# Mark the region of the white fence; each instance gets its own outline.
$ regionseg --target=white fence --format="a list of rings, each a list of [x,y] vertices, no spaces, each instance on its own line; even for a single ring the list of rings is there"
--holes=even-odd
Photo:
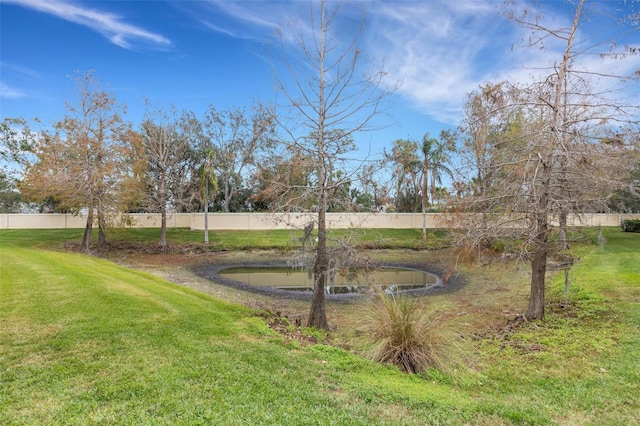
[[[302,228],[316,217],[312,214],[304,213],[209,213],[208,218],[209,230],[257,230]],[[418,213],[327,213],[327,226],[334,229],[345,228],[376,228],[421,229],[423,225],[423,215]],[[63,214],[0,214],[0,229],[48,229],[85,228],[86,217]],[[586,214],[579,217],[571,216],[568,221],[569,226],[619,226],[623,219],[640,219],[640,214]],[[167,219],[167,226],[200,230],[204,230],[204,213],[193,213],[191,214],[170,214]],[[129,214],[130,222],[127,226],[138,228],[150,227],[159,228],[161,219],[160,214]],[[448,227],[444,215],[436,213],[426,214],[426,226],[431,229]]]
[[[84,228],[86,224],[86,216],[80,215],[75,216],[70,214],[0,214],[0,229],[47,229]],[[128,214],[126,218],[130,218],[130,226],[138,228],[151,227],[161,227],[161,214]],[[167,227],[191,227],[191,214],[173,214],[167,216]]]

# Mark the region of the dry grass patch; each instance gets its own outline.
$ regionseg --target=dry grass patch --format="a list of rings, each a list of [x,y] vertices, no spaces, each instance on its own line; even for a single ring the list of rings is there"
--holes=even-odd
[[[426,307],[417,300],[404,295],[387,295],[381,292],[376,292],[371,302],[365,310],[359,328],[363,334],[373,340],[373,346],[370,352],[371,358],[379,362],[392,364],[397,366],[403,371],[409,373],[416,373],[424,371],[429,368],[446,369],[454,361],[455,347],[455,338],[451,332],[444,327],[440,316]]]

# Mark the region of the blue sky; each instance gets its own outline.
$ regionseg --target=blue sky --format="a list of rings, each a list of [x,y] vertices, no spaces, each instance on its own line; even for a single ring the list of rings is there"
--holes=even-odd
[[[283,96],[276,92],[270,57],[277,28],[283,29],[285,51],[291,48],[288,23],[303,30],[309,14],[309,3],[301,1],[198,1],[116,1],[0,0],[0,71],[0,117],[40,118],[46,125],[62,118],[65,112],[64,101],[76,101],[75,87],[68,77],[93,68],[101,82],[108,84],[117,99],[128,106],[128,120],[138,125],[144,112],[144,97],[149,98],[154,105],[166,107],[172,104],[201,116],[211,103],[219,109],[248,106],[255,100],[268,103]],[[560,59],[563,46],[551,44],[545,50],[520,48],[527,34],[500,14],[501,1],[441,0],[403,1],[361,0],[345,4],[342,9],[346,17],[342,24],[347,26],[357,22],[363,6],[368,14],[362,40],[373,63],[384,63],[388,84],[401,83],[400,87],[389,99],[389,113],[383,130],[359,136],[358,145],[375,155],[398,138],[421,138],[426,131],[436,136],[441,129],[454,128],[458,123],[467,94],[484,82],[506,79],[525,82],[540,68]],[[638,13],[640,6],[636,1],[612,1],[590,3],[588,11],[589,22],[578,36],[587,43],[621,32],[619,40],[639,47],[638,22],[625,26],[604,18],[625,13]],[[569,26],[573,17],[573,7],[560,1],[537,2],[532,12],[542,11],[547,22],[554,26]],[[615,63],[586,58],[592,69],[616,69],[622,73],[640,69],[640,58],[632,57]],[[639,93],[637,84],[628,90]]]

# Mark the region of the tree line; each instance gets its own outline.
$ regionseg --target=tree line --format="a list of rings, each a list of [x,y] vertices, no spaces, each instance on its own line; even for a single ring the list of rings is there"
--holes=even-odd
[[[308,147],[308,139],[316,137],[312,133],[293,143],[285,143],[275,107],[257,102],[248,108],[236,107],[220,110],[211,104],[202,118],[190,111],[156,106],[147,100],[142,122],[137,126],[125,120],[126,109],[97,77],[93,70],[74,77],[77,93],[75,101],[65,103],[66,114],[48,129],[38,119],[31,123],[22,118],[5,118],[1,124],[3,172],[0,176],[1,187],[0,210],[5,213],[25,211],[77,213],[87,213],[86,249],[92,224],[97,224],[100,244],[106,241],[106,231],[122,213],[161,213],[164,222],[169,211],[183,212],[316,211],[318,202],[307,190],[319,180],[315,174],[316,159]],[[443,131],[441,140],[425,137],[422,144],[406,139],[395,140],[391,151],[359,168],[356,172],[339,163],[337,154],[355,149],[354,137],[341,128],[326,134],[334,146],[324,180],[332,180],[327,192],[326,212],[361,212],[386,210],[412,212],[444,205],[448,191],[442,185],[443,172],[450,174],[450,155],[456,149],[452,132]],[[387,167],[395,177],[395,183],[382,176]],[[167,244],[164,231],[160,244]]]

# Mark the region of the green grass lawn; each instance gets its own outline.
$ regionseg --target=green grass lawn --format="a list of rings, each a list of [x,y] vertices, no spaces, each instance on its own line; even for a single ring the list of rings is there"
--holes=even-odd
[[[0,231],[0,425],[79,424],[186,424],[246,425],[469,424],[589,424],[640,425],[640,235],[607,228],[604,248],[587,245],[575,248],[581,260],[573,269],[569,306],[564,306],[561,277],[551,279],[547,321],[526,324],[512,334],[460,339],[470,367],[413,376],[405,375],[394,368],[373,363],[341,349],[323,345],[301,347],[270,330],[255,312],[94,257],[43,249],[57,247],[62,240],[81,238],[81,231]],[[274,234],[226,236],[231,247],[245,237],[254,246],[259,239],[291,241],[287,231]],[[175,242],[196,242],[201,233],[173,229],[168,237]],[[378,232],[373,240],[402,240],[403,236],[391,230]],[[153,229],[139,232],[141,242],[154,235]],[[225,239],[216,233],[220,245]]]
[[[414,249],[437,248],[446,240],[447,233],[443,230],[430,232],[426,241],[422,241],[421,230],[413,229],[339,229],[329,231],[329,244],[335,239],[347,240],[355,242],[366,248],[409,248]],[[210,244],[208,249],[213,250],[289,249],[296,247],[300,247],[303,230],[261,230],[248,232],[242,231],[226,231],[214,230],[209,233]],[[112,229],[110,237],[114,241],[122,240],[152,243],[159,240],[159,230],[151,228]],[[177,244],[194,243],[202,243],[204,239],[204,232],[177,228],[168,228],[167,233],[168,242]]]
[[[443,230],[432,230],[428,233],[426,241],[422,241],[421,230],[413,229],[339,229],[329,231],[329,244],[335,239],[348,240],[356,243],[365,248],[381,249],[390,248],[428,249],[438,248],[447,243],[447,232]],[[212,230],[209,234],[210,243],[207,247],[211,251],[224,250],[281,249],[286,250],[300,247],[303,230],[261,230],[248,232],[244,231],[228,231]],[[84,230],[76,229],[38,229],[36,230],[0,230],[0,235],[6,242],[33,247],[50,247],[59,245],[61,241],[81,239]],[[108,231],[109,242],[155,243],[159,241],[160,231],[155,228],[115,228]],[[169,244],[180,244],[203,243],[204,231],[193,231],[186,228],[167,228],[167,237]],[[92,235],[94,242],[97,238],[97,230],[93,230]]]

